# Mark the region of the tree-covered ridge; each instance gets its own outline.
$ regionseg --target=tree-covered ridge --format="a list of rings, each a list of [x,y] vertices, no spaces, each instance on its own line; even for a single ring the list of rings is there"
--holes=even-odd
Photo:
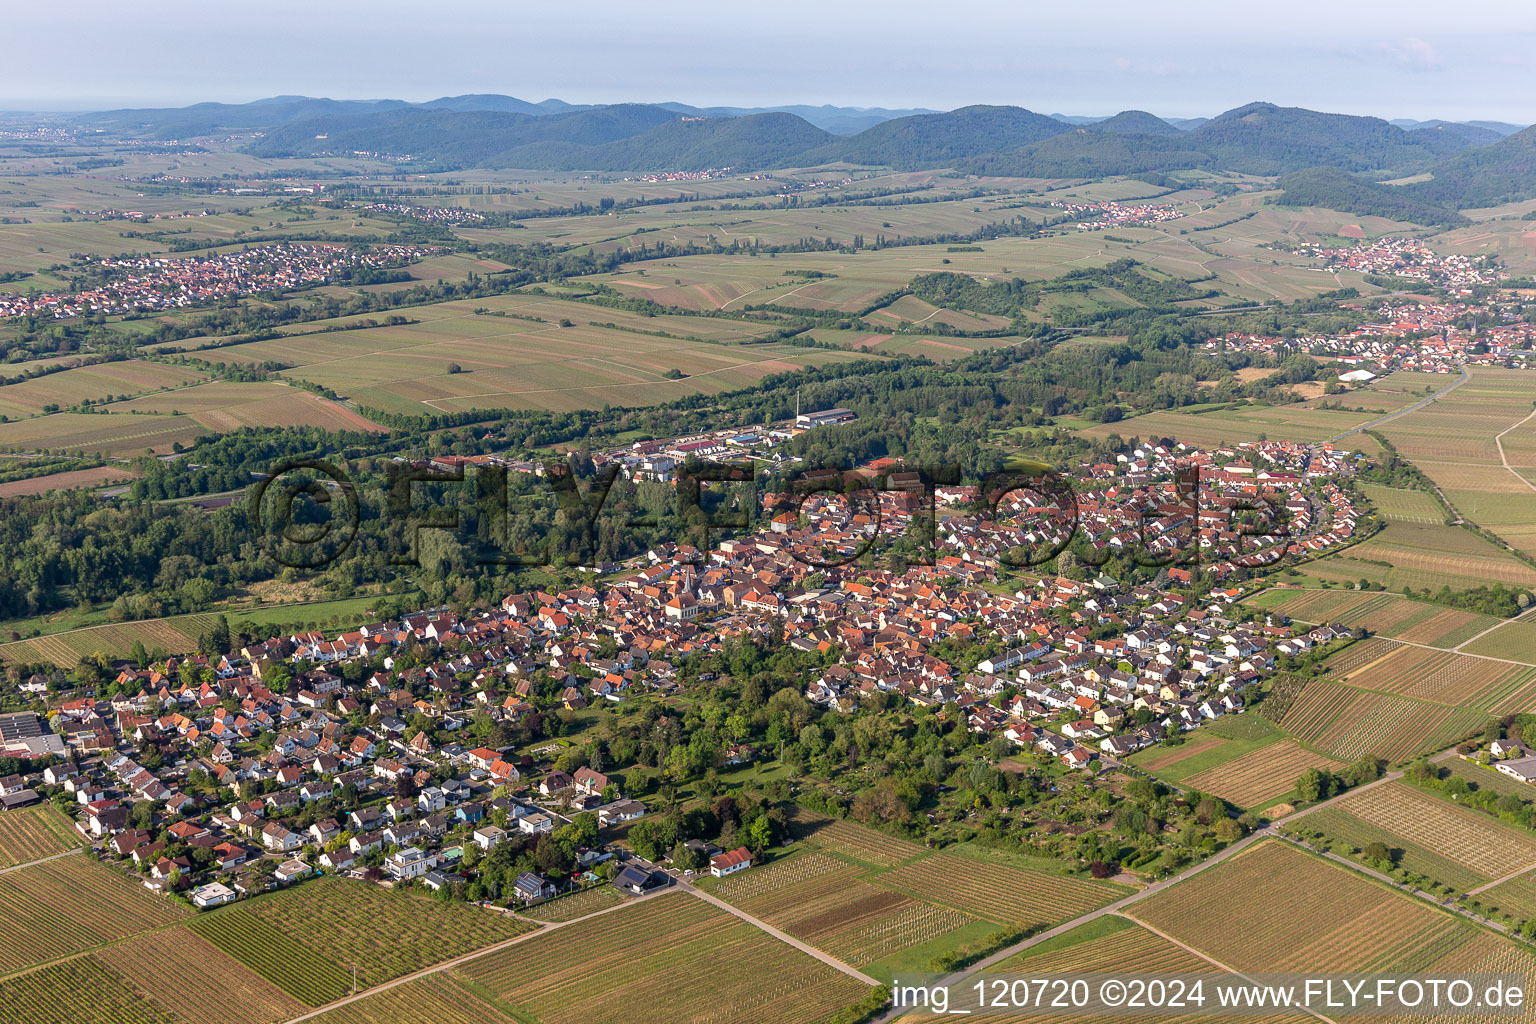
[[[1431,180],[1404,186],[1404,190],[1425,201],[1467,208],[1494,206],[1536,196],[1536,125],[1487,146],[1468,150],[1433,166]]]
[[[994,284],[985,284],[970,276],[946,272],[934,272],[914,278],[910,285],[913,294],[933,305],[1015,318],[1034,308],[1045,295],[1053,293],[1082,292],[1100,288],[1111,288],[1149,310],[1171,312],[1176,303],[1213,297],[1216,292],[1196,288],[1188,281],[1149,270],[1131,259],[1121,259],[1101,268],[1078,269],[1049,280],[1026,282],[1016,278]]]
[[[1389,168],[1407,173],[1421,170],[1473,143],[1460,134],[1429,129],[1408,131],[1375,118],[1330,114],[1257,102],[1228,112],[1188,132],[1158,130],[1133,110],[1117,116],[1119,132],[1106,122],[1070,131],[1010,152],[995,152],[969,160],[962,166],[973,173],[1035,177],[1076,176],[1091,177],[1184,169],[1221,169],[1261,175],[1283,174],[1321,165],[1354,171]]]
[[[975,105],[940,114],[919,115],[887,121],[845,140],[839,140],[817,150],[795,155],[794,162],[801,165],[839,161],[859,164],[886,165],[903,169],[945,166],[965,157],[1021,146],[1071,130],[1070,125],[1020,107]]]
[[[1364,216],[1373,216],[1425,225],[1458,225],[1467,223],[1467,219],[1453,209],[1422,200],[1409,190],[1401,187],[1377,184],[1332,167],[1315,167],[1283,176],[1278,182],[1283,191],[1277,202],[1283,205],[1301,207],[1321,207]]]

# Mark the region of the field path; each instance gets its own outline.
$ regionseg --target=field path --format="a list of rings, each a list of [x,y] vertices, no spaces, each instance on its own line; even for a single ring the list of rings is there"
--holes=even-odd
[[[1536,606],[1533,607],[1511,618],[1500,620],[1494,625],[1457,645],[1453,650],[1460,653],[1461,649],[1505,625],[1525,618],[1536,611]],[[1480,655],[1469,655],[1475,657],[1488,657]]]
[[[1519,877],[1535,869],[1536,865],[1526,865],[1518,870],[1473,889],[1466,890],[1466,895],[1470,896],[1478,894]]]
[[[1329,442],[1336,442],[1360,432],[1371,429],[1402,416],[1419,410],[1432,403],[1470,380],[1470,374],[1465,366],[1458,364],[1462,376],[1457,380],[1415,403],[1409,406],[1349,429],[1328,439]]]
[[[876,980],[835,958],[750,915],[710,894],[702,891],[686,882],[681,882],[681,889],[746,922],[831,967],[863,983],[873,986],[880,984]]]
[[[43,858],[1,869],[0,874],[10,873],[54,860],[80,852],[81,847],[75,847]]]
[[[1495,442],[1503,467],[1513,475],[1526,487],[1536,493],[1536,486],[1509,465],[1502,443],[1502,437],[1536,417],[1536,408],[1531,413],[1495,436]]]

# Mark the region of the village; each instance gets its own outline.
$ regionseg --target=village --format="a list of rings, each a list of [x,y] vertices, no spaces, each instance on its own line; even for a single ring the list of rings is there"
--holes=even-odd
[[[1081,231],[1101,230],[1106,227],[1123,226],[1145,223],[1162,223],[1183,218],[1183,213],[1174,206],[1150,204],[1125,204],[1111,201],[1078,202],[1062,201],[1053,201],[1048,205],[1085,218],[1075,226]]]
[[[1325,272],[1340,268],[1347,268],[1369,275],[1418,282],[1442,288],[1459,297],[1471,296],[1476,289],[1495,285],[1507,276],[1493,256],[1471,257],[1460,254],[1441,255],[1416,238],[1384,237],[1345,248],[1338,248],[1319,243],[1288,247],[1276,243],[1276,247],[1295,255],[1321,260],[1325,265],[1314,269]]]
[[[1207,351],[1253,352],[1281,359],[1294,354],[1307,354],[1336,362],[1346,368],[1339,380],[1354,384],[1399,370],[1433,373],[1461,373],[1464,366],[1484,366],[1525,369],[1532,365],[1532,346],[1536,341],[1536,326],[1522,316],[1517,304],[1503,298],[1476,302],[1431,302],[1412,300],[1383,303],[1369,313],[1374,319],[1338,335],[1260,336],[1233,332],[1206,340],[1204,346]]]
[[[1255,687],[1289,659],[1304,658],[1351,633],[1329,625],[1306,630],[1233,613],[1257,566],[1350,542],[1358,517],[1348,485],[1354,462],[1329,446],[1266,441],[1206,452],[1181,443],[1131,445],[1113,461],[1077,467],[1086,482],[1071,527],[1105,554],[1199,557],[1161,569],[1152,584],[1126,584],[1099,570],[1068,576],[1021,573],[999,586],[1011,551],[1058,536],[1063,527],[1040,496],[1021,490],[984,515],[976,488],[937,488],[936,557],[898,572],[857,562],[863,547],[908,533],[925,504],[894,459],[862,470],[891,473],[874,517],[822,492],[785,512],[781,493],[762,496],[762,529],[722,541],[709,552],[666,543],[596,584],[508,595],[494,611],[458,614],[441,607],[332,634],[292,633],[214,653],[118,664],[109,685],[54,696],[38,675],[20,687],[47,709],[4,716],[4,753],[27,767],[0,781],[6,809],[47,800],[67,811],[98,856],[134,873],[147,886],[207,908],[320,874],[347,873],[386,885],[414,885],[516,908],[608,883],[638,893],[697,871],[740,872],[763,852],[770,830],[728,849],[694,839],[687,851],[637,853],[627,830],[653,810],[655,797],[628,792],[623,773],[583,761],[541,725],[557,717],[625,714],[661,700],[663,717],[687,695],[688,667],[745,639],[782,644],[823,664],[803,681],[807,706],[838,717],[905,705],[959,718],[970,735],[1090,775],[1223,716],[1242,713]],[[1285,511],[1290,522],[1265,558],[1253,560],[1236,515],[1259,499]],[[740,734],[705,754],[712,772],[746,771],[771,755],[766,737]],[[478,877],[503,842],[521,852],[520,869],[504,888]],[[852,415],[832,409],[800,417],[811,424]]]
[[[72,272],[101,282],[67,293],[15,294],[0,292],[0,318],[30,315],[59,319],[95,313],[104,314],[155,311],[193,306],[224,298],[321,286],[360,269],[386,270],[402,267],[437,252],[433,247],[413,245],[354,247],[325,243],[282,243],[240,249],[209,256],[167,257],[145,256],[96,257],[80,261]]]

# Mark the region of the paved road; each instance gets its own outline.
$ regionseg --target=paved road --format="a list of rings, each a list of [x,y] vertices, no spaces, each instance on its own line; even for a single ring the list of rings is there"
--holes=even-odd
[[[1371,429],[1404,415],[1417,411],[1437,400],[1470,380],[1470,375],[1466,367],[1458,364],[1461,374],[1457,380],[1410,406],[1385,415],[1355,427],[1329,438],[1329,442],[1336,442],[1359,432]]]

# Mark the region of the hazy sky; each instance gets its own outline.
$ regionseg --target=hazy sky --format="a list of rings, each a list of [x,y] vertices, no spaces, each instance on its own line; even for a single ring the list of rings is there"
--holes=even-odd
[[[1017,104],[1045,113],[1105,114],[1136,107],[1167,116],[1209,115],[1255,99],[1332,111],[1399,117],[1536,121],[1536,90],[1531,86],[1536,40],[1536,4],[1515,1],[1301,0],[1264,6],[1202,0],[1168,4],[1113,0],[1096,4],[907,0],[777,0],[768,4],[666,0],[531,5],[517,0],[273,0],[253,5],[217,0],[79,0],[57,6],[18,2],[5,4],[5,55],[0,64],[0,108],[68,109],[248,100],[278,94],[420,100],[459,93],[496,91],[535,101],[553,96],[574,102],[680,101],[703,105],[832,104],[946,109],[971,103]]]

